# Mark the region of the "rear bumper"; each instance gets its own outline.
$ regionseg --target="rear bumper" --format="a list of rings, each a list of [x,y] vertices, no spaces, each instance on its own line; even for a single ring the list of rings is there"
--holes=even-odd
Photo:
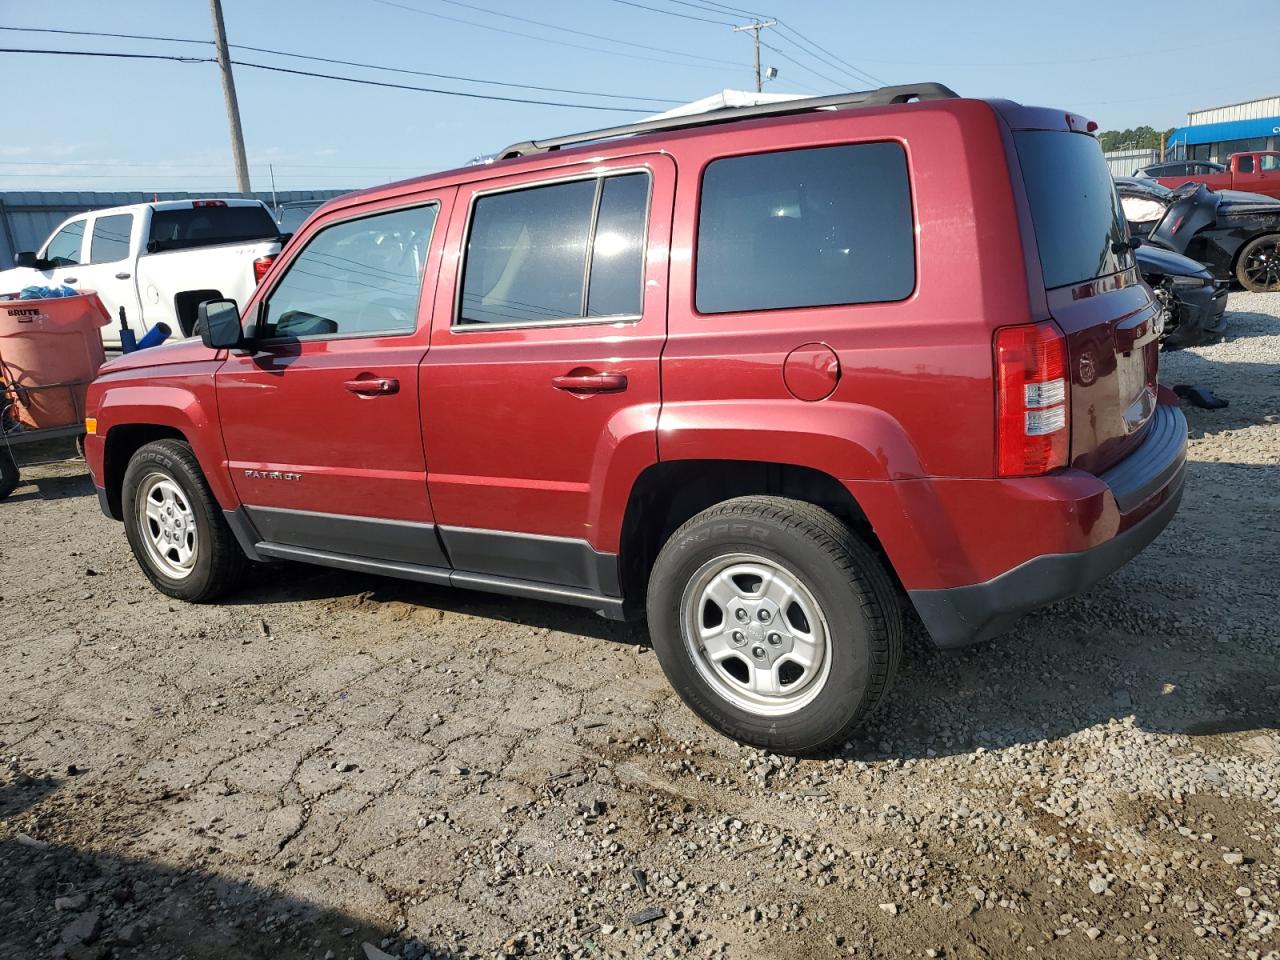
[[[1182,494],[1185,471],[1187,428],[1185,417],[1176,406],[1160,404],[1146,439],[1131,455],[1098,478],[1105,483],[1121,518],[1116,534],[1085,550],[1036,556],[985,582],[938,589],[908,589],[908,594],[937,647],[953,648],[989,639],[1005,631],[1023,614],[1082,592],[1128,562],[1156,538],[1176,513]]]

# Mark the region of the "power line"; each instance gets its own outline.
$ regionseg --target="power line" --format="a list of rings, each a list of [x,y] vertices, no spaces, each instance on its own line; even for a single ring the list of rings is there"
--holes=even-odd
[[[423,87],[329,74],[237,60],[232,59],[231,63],[237,66],[288,74],[339,81],[384,88],[397,89],[482,100],[562,107],[611,112],[647,113],[652,109],[642,106],[620,107],[523,98]],[[0,53],[9,53],[161,60],[189,63],[216,62],[211,58],[198,58],[153,54],[137,54],[112,52],[11,48],[0,48]]]
[[[780,27],[807,44],[841,64],[847,69],[843,71],[847,73],[852,71],[854,75],[859,75],[874,83],[882,85],[888,85],[884,80],[857,67],[813,41],[785,22],[780,22]]]
[[[733,61],[721,60],[700,55],[615,38],[610,36],[587,32],[555,24],[494,10],[459,0],[440,0],[440,2],[512,20],[580,36],[667,54],[729,65],[736,65]]]
[[[734,21],[721,19],[715,20],[651,6],[631,0],[611,0],[614,2],[637,8],[690,20],[719,25],[734,26]],[[698,6],[694,9],[703,9]]]
[[[495,86],[633,101],[647,101],[665,104],[676,104],[682,101],[665,98],[626,95],[501,81],[447,74],[304,54],[244,44],[231,43],[230,48],[298,59],[398,73]],[[209,40],[151,35],[127,34],[66,29],[0,26],[0,30],[142,40],[211,45]]]
[[[598,54],[602,52],[599,48],[535,35],[527,33],[425,10],[392,0],[371,0],[371,2],[412,12],[420,15],[462,24],[522,38],[586,51]],[[721,67],[709,64],[684,62],[618,51],[609,51],[610,56],[668,64],[687,68],[708,70],[713,69],[722,71]],[[686,54],[676,54],[680,56],[694,56]]]
[[[700,3],[690,2],[686,0],[668,0],[668,2],[688,7],[716,12],[723,12],[731,16],[742,18],[768,19],[768,15],[729,6],[709,0]]]
[[[280,73],[339,81],[385,88],[405,90],[493,101],[552,106],[612,112],[648,113],[652,108],[637,105],[629,107],[583,104],[501,96],[497,95],[446,90],[336,75],[238,60],[231,60],[234,65]]]
[[[185,57],[173,55],[145,54],[114,52],[34,49],[13,48],[0,48],[0,53],[39,54],[70,56],[83,56],[130,59],[161,60],[185,63],[206,63],[217,62],[212,58]]]
[[[886,85],[885,81],[855,66],[814,41],[784,21],[778,19],[778,26],[794,36],[781,38],[800,49],[805,55],[847,74],[859,82],[868,82]],[[756,19],[776,19],[762,13],[748,11],[709,0],[694,2],[687,0],[667,0],[667,2],[706,12],[725,13],[735,16]],[[673,16],[695,18],[675,11],[660,11]],[[615,0],[615,2],[630,2],[630,0]]]
[[[13,166],[76,166],[106,168],[127,167],[141,167],[171,169],[205,169],[209,168],[222,169],[226,164],[218,163],[186,163],[155,161],[148,162],[128,161],[38,160],[0,160],[0,165]],[[270,165],[277,167],[296,169],[335,170],[339,169],[358,170],[385,170],[389,169],[412,170],[421,169],[416,165],[357,165],[282,163],[272,160],[252,161],[251,167],[264,168]]]
[[[830,77],[806,65],[795,59],[777,47],[762,41],[761,45],[795,65],[809,73],[816,76],[837,88],[844,86],[841,82]]]

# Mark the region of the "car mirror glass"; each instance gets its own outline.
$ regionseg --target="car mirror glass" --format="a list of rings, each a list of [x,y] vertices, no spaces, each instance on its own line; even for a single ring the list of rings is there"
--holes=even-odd
[[[224,299],[204,301],[198,306],[196,323],[205,346],[215,349],[229,349],[242,345],[244,339],[238,306],[234,300]]]

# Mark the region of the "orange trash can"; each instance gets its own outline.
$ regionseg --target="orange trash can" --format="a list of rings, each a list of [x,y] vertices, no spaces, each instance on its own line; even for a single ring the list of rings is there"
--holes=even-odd
[[[86,388],[106,359],[99,330],[111,320],[95,291],[82,291],[73,297],[30,300],[0,300],[0,381],[4,382],[6,401],[11,403],[19,421],[31,429],[72,426],[83,420]]]

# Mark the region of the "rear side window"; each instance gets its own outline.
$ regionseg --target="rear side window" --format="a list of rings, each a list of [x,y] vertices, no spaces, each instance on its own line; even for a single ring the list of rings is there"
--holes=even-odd
[[[1112,179],[1097,141],[1089,135],[1054,131],[1018,131],[1014,138],[1030,207],[1045,287],[1050,288],[1081,282],[1127,269],[1133,262],[1127,243],[1127,228]]]
[[[893,301],[908,298],[915,286],[914,232],[906,157],[900,144],[872,143],[786,151],[720,159],[709,164],[703,176],[698,231],[695,302],[699,313],[713,313]]]
[[[289,264],[285,274],[268,297],[258,333],[263,339],[387,335],[411,332],[416,328],[418,299],[428,246],[438,209],[433,205],[379,214],[336,224],[317,233]]]
[[[541,323],[589,318],[635,317],[641,314],[643,251],[650,181],[647,173],[632,173],[508,191],[481,196],[475,202],[466,250],[458,323],[462,325]]]
[[[97,217],[93,223],[90,250],[90,264],[118,262],[127,258],[129,254],[130,240],[133,224],[133,214],[114,215]]]
[[[150,230],[149,245],[152,250],[160,250],[273,238],[279,235],[279,228],[264,206],[248,206],[206,207],[158,210],[153,212]]]
[[[1237,158],[1238,172],[1247,173],[1254,173],[1254,157],[1246,155]]]

